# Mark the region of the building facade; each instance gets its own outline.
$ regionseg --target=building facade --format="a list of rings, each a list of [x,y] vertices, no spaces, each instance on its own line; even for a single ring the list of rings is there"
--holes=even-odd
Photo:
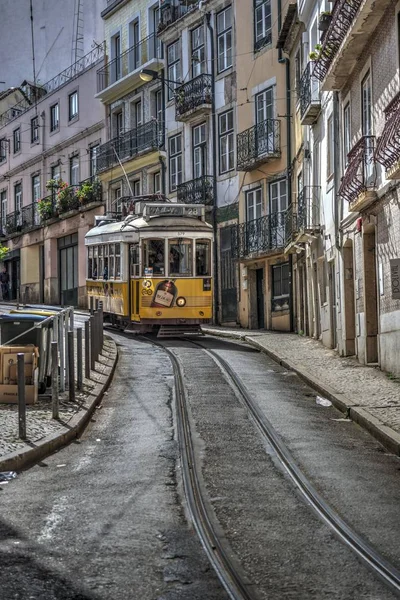
[[[19,295],[24,301],[86,306],[86,258],[84,246],[84,235],[94,223],[94,216],[103,210],[101,187],[96,178],[98,148],[104,138],[104,110],[100,102],[94,100],[98,64],[103,60],[104,49],[101,45],[84,57],[77,68],[76,63],[42,86],[34,87],[25,82],[18,90],[16,105],[10,107],[9,96],[0,101],[0,175],[1,231],[2,242],[10,249],[4,261],[10,275],[12,299]]]

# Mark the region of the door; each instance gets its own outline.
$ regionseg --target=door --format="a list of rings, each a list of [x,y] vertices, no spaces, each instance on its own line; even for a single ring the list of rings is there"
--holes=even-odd
[[[66,306],[78,306],[78,234],[74,234],[58,239],[59,255],[59,270],[60,300],[60,304]]]
[[[331,319],[331,338],[332,348],[336,348],[337,342],[337,330],[336,307],[336,286],[335,267],[335,263],[331,262],[329,265],[329,275],[330,297]]]
[[[283,247],[285,244],[285,214],[288,207],[287,188],[286,179],[282,179],[270,184],[269,189],[270,194],[271,236],[271,247]]]
[[[45,262],[44,245],[40,245],[39,248],[39,303],[44,303],[44,290],[45,270]]]
[[[364,184],[367,186],[372,184],[374,177],[374,165],[373,154],[374,152],[372,135],[373,133],[372,108],[372,98],[371,75],[369,71],[362,81],[362,135],[367,136],[365,140],[365,152],[364,175]]]
[[[232,258],[232,251],[231,234],[232,228],[229,226],[220,229],[220,238],[221,278],[221,319],[223,323],[233,322],[237,323],[237,280],[236,273],[237,268],[235,263]]]
[[[365,325],[366,331],[366,363],[373,364],[378,362],[378,345],[377,341],[378,329],[378,309],[377,286],[376,259],[376,251],[375,228],[371,227],[370,231],[364,230],[363,235],[364,280]]]
[[[256,286],[257,308],[257,320],[258,328],[262,330],[265,326],[264,307],[264,270],[264,268],[256,269]]]
[[[256,97],[256,156],[272,153],[274,152],[274,137],[273,120],[275,115],[274,100],[274,87],[272,86],[260,93]]]
[[[20,284],[20,259],[14,259],[11,261],[10,294],[10,299],[14,300],[17,299],[17,296]]]

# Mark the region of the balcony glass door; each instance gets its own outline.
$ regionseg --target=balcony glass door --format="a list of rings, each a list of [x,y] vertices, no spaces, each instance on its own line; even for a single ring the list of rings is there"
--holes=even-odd
[[[206,133],[206,124],[204,123],[193,128],[193,175],[194,179],[196,179],[206,175],[207,165]]]
[[[263,154],[273,153],[274,149],[274,132],[273,125],[271,120],[274,119],[274,87],[271,86],[256,96],[256,156],[259,156]]]
[[[372,136],[372,99],[371,76],[369,71],[362,82],[362,132],[363,136]],[[372,137],[367,137],[365,141],[364,170],[365,185],[367,186],[371,184],[374,176],[374,168],[373,153],[374,151]]]
[[[269,188],[270,194],[271,236],[271,240],[274,247],[284,246],[285,236],[285,213],[288,207],[286,179],[284,179],[271,183]]]

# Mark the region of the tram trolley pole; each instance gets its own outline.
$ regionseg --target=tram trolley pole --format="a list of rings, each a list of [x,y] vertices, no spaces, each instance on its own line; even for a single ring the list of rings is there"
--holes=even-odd
[[[25,366],[24,353],[17,353],[17,369],[18,391],[18,418],[19,434],[19,438],[26,441],[26,409],[25,386]]]

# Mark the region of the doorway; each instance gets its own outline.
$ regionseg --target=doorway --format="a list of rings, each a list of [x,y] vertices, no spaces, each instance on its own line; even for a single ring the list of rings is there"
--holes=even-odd
[[[257,310],[257,327],[262,330],[265,326],[264,300],[264,270],[264,268],[256,269],[256,288]]]
[[[344,282],[344,297],[345,319],[345,355],[355,355],[355,339],[356,335],[355,328],[355,298],[354,291],[353,252],[353,243],[349,239],[343,249]]]
[[[364,270],[364,292],[365,314],[366,342],[366,364],[378,363],[378,346],[377,342],[378,326],[377,280],[376,273],[375,246],[375,227],[370,228],[372,229],[363,232],[363,248]]]
[[[39,303],[44,303],[44,290],[45,270],[45,260],[44,245],[40,245],[39,248]]]
[[[330,318],[331,326],[331,347],[336,349],[337,343],[337,329],[336,306],[336,289],[335,266],[335,262],[333,261],[329,263],[329,278],[330,300],[330,304],[331,320]]]
[[[221,319],[222,323],[237,323],[237,267],[232,257],[232,226],[220,228],[220,270],[221,292]]]
[[[78,233],[58,239],[59,257],[59,269],[60,299],[60,304],[64,306],[78,306]]]

